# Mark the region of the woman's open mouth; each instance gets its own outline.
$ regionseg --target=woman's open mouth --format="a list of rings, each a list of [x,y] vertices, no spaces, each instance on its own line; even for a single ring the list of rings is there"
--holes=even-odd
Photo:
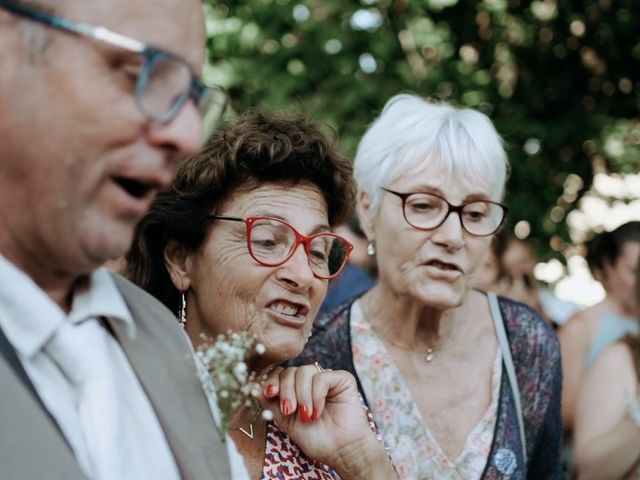
[[[267,305],[268,310],[274,314],[281,324],[298,327],[306,325],[309,308],[304,305],[279,299]]]

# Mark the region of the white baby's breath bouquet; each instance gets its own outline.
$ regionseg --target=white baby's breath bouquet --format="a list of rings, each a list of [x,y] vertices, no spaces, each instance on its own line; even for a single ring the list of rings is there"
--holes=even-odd
[[[230,331],[225,335],[219,335],[214,341],[207,337],[203,337],[203,343],[196,348],[196,353],[205,369],[200,369],[200,378],[208,394],[216,398],[220,416],[218,427],[220,437],[224,441],[231,421],[235,413],[244,408],[257,412],[261,410],[257,398],[260,392],[260,384],[263,379],[261,375],[249,370],[247,363],[248,358],[255,353],[263,354],[266,350],[264,345],[258,342],[256,336],[245,332],[234,332]],[[269,418],[269,411],[263,411],[263,418]]]

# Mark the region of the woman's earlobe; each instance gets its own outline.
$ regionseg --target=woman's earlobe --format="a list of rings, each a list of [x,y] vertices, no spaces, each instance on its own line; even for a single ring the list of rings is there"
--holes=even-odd
[[[189,262],[189,258],[190,256],[186,248],[175,241],[171,240],[164,249],[164,262],[173,284],[179,291],[184,292],[190,287]]]
[[[360,190],[357,195],[356,211],[359,219],[362,230],[370,243],[375,240],[374,229],[372,218],[371,203],[371,199],[368,192]]]

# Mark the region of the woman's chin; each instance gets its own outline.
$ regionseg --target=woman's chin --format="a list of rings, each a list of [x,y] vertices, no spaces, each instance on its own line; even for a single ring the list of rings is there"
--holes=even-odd
[[[467,292],[467,289],[460,287],[433,285],[421,289],[416,293],[415,297],[423,304],[439,310],[445,310],[459,307],[464,303]]]
[[[281,340],[267,344],[265,344],[266,349],[265,356],[271,366],[280,364],[293,359],[300,355],[306,343],[306,337],[305,339],[286,341]]]

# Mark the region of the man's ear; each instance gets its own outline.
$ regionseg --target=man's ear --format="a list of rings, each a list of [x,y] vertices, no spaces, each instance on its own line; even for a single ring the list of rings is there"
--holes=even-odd
[[[190,287],[191,280],[190,277],[190,265],[191,253],[182,245],[171,239],[164,250],[164,262],[174,285],[179,291],[184,292]]]
[[[365,191],[359,190],[357,196],[356,208],[361,227],[366,236],[368,241],[375,241],[374,220],[373,222],[374,215],[372,209],[370,195]]]

